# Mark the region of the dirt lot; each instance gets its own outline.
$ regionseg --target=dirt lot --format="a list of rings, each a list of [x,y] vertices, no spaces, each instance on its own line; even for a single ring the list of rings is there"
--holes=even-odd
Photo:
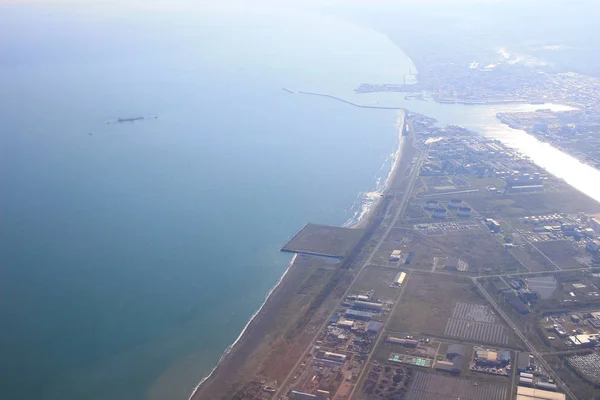
[[[485,304],[476,289],[468,279],[458,277],[454,278],[444,275],[434,275],[413,273],[407,281],[401,301],[390,318],[389,329],[395,332],[408,332],[423,335],[443,335],[445,330],[448,319],[451,315],[453,309],[457,302],[463,302]]]
[[[415,230],[399,229],[393,229],[389,235],[399,235],[403,236],[404,244],[395,247],[405,252],[411,251],[416,254],[409,267],[432,271],[434,257],[442,258],[453,257],[458,257],[463,261],[469,264],[466,274],[476,274],[480,272],[517,272],[525,270],[522,266],[489,232],[483,229],[448,231],[444,234],[436,236],[423,234]]]
[[[400,270],[396,271],[396,270],[374,266],[367,266],[361,273],[359,278],[352,288],[351,293],[356,294],[362,293],[374,289],[376,298],[384,298],[390,300],[395,300],[399,294],[400,288],[396,287],[390,287]]]
[[[525,266],[528,270],[532,272],[551,271],[557,271],[557,268],[547,259],[530,245],[528,244],[523,244],[518,247],[510,248],[510,253]]]
[[[507,194],[502,194],[486,193],[479,196],[475,196],[469,199],[470,204],[482,215],[490,217],[502,216],[503,217],[508,217],[555,213],[600,212],[600,204],[592,199],[584,195],[580,192],[568,186],[560,187],[560,192],[547,193]]]
[[[574,258],[576,257],[584,257],[586,252],[579,248],[576,244],[569,240],[562,240],[558,241],[537,242],[536,247],[541,251],[562,269],[582,268],[585,267]]]

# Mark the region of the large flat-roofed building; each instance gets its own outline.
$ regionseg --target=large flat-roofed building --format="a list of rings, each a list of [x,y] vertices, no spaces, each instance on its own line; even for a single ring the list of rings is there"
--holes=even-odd
[[[316,358],[325,360],[334,361],[340,363],[344,363],[348,357],[344,354],[336,353],[325,351],[320,351],[316,354]]]
[[[513,192],[530,192],[543,191],[544,189],[544,185],[538,184],[540,185],[529,185],[513,186],[509,189]]]
[[[406,272],[400,272],[396,277],[394,283],[397,286],[402,286],[406,278]]]
[[[369,302],[365,301],[358,300],[353,303],[353,307],[359,309],[374,310],[381,311],[383,307],[382,303]]]
[[[371,320],[373,316],[372,312],[356,310],[352,309],[348,309],[344,314],[346,318],[362,320]]]
[[[572,344],[576,346],[587,347],[593,347],[598,343],[599,335],[596,335],[583,334],[579,335],[569,336],[569,339]]]
[[[367,328],[367,332],[370,333],[377,333],[382,329],[383,325],[383,323],[382,322],[374,321],[370,321]]]
[[[434,368],[437,370],[448,372],[455,374],[460,374],[462,361],[463,360],[462,356],[457,356],[451,361],[441,360],[443,361],[436,361]]]
[[[537,389],[530,388],[521,386],[518,386],[517,391],[517,400],[566,400],[566,395],[561,393]]]
[[[405,346],[412,347],[416,348],[418,346],[419,342],[418,340],[411,339],[399,338],[391,336],[388,336],[387,341],[391,343],[400,344]]]
[[[292,390],[290,393],[289,397],[294,400],[327,400],[327,398],[323,396],[319,395]]]
[[[401,258],[401,250],[393,250],[389,258],[389,261],[394,262],[396,262],[400,260]]]
[[[523,372],[527,371],[530,367],[530,353],[523,352],[519,352],[517,358],[517,371],[519,372]]]

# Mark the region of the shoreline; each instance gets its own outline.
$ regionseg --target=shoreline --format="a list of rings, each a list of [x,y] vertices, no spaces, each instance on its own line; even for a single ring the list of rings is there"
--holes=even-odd
[[[259,319],[265,314],[269,312],[268,308],[271,302],[277,302],[276,297],[281,294],[280,292],[288,281],[293,279],[290,274],[297,260],[297,254],[295,254],[284,272],[276,284],[267,294],[264,301],[258,309],[251,317],[236,339],[224,352],[211,372],[200,381],[189,396],[187,400],[196,400],[205,386],[212,379],[216,380],[220,368],[225,368],[225,364],[229,358],[233,358],[236,352],[243,343],[247,336],[251,336],[254,325],[260,323]],[[400,114],[396,126],[398,132],[399,142],[395,152],[392,154],[392,165],[381,187],[372,192],[366,192],[365,195],[377,193],[377,198],[370,202],[362,201],[360,205],[359,214],[357,218],[354,217],[341,226],[357,229],[364,227],[374,217],[373,213],[382,199],[385,192],[389,190],[390,184],[403,160],[402,154],[406,147],[404,146],[405,142],[402,134],[404,125],[406,121],[406,111],[403,109],[398,109]],[[349,221],[355,221],[348,225]]]
[[[377,206],[382,199],[387,190],[388,190],[398,168],[402,161],[402,153],[405,143],[403,133],[403,127],[406,122],[406,111],[403,109],[399,109],[399,117],[397,121],[396,127],[398,130],[398,146],[392,156],[391,167],[380,188],[376,189],[375,191],[362,193],[366,198],[362,200],[359,206],[358,215],[357,217],[354,216],[341,226],[345,227],[358,229],[364,227],[368,222],[371,219],[373,211],[377,209]],[[369,196],[375,197],[369,202]]]
[[[212,376],[223,361],[234,349],[234,348],[241,340],[251,324],[259,315],[268,302],[272,295],[279,287],[296,261],[297,254],[294,254],[285,271],[276,283],[270,290],[265,297],[265,299],[261,305],[257,310],[250,318],[238,336],[232,344],[228,346],[211,372],[198,383],[188,398],[188,400],[192,400],[203,384],[205,382]]]

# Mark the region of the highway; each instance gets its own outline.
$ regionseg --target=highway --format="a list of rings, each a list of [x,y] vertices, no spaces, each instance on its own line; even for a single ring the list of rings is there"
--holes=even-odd
[[[366,260],[358,271],[355,277],[342,297],[336,306],[318,329],[317,333],[313,339],[309,344],[283,382],[279,386],[277,390],[274,394],[273,398],[278,399],[281,397],[282,393],[288,386],[290,380],[313,346],[319,335],[327,326],[331,317],[341,305],[360,276],[362,271],[370,264],[374,256],[378,251],[384,241],[393,228],[396,222],[406,209],[422,164],[428,153],[426,149],[419,154],[418,160],[413,165],[410,172],[408,183],[402,194],[401,200],[397,206],[397,210],[385,231],[372,250]],[[407,124],[406,119],[406,115],[403,122]],[[400,178],[395,175],[394,179]],[[410,133],[414,132],[411,128]],[[373,352],[371,351],[369,358]]]
[[[530,343],[526,337],[498,305],[495,301],[477,280],[474,276],[472,280],[482,294],[494,308],[499,315],[503,318],[510,327],[526,346],[529,352],[533,354],[536,360],[561,388],[570,398],[572,400],[577,400],[577,398],[557,375],[543,358],[541,353],[537,351],[535,347]]]

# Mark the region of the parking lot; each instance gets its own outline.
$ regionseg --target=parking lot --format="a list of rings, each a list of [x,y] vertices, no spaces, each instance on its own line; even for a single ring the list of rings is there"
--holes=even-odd
[[[595,382],[600,382],[600,354],[595,352],[587,355],[575,355],[567,358],[567,362],[576,369],[589,380]]]

